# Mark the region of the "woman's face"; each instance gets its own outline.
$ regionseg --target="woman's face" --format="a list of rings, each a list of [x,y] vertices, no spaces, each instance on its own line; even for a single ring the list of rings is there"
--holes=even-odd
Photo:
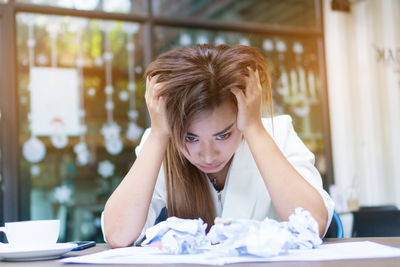
[[[232,103],[227,101],[219,107],[209,111],[204,112],[195,117],[193,121],[190,125],[185,140],[187,150],[181,148],[181,152],[186,157],[189,162],[205,173],[215,174],[223,170],[225,166],[229,163],[238,146],[242,139],[242,135],[236,126],[237,112]]]

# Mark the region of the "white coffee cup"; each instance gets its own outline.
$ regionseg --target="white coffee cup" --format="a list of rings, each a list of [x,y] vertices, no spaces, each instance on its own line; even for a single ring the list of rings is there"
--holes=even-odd
[[[5,227],[0,227],[0,231],[5,233],[10,246],[20,248],[35,248],[48,247],[56,244],[60,231],[60,220],[34,220],[32,221],[9,222],[5,223]]]

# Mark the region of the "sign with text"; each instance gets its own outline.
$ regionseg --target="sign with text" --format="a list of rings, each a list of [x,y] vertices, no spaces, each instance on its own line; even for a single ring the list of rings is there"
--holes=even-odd
[[[31,130],[33,135],[42,136],[49,136],[62,134],[69,135],[80,135],[79,103],[78,73],[76,69],[70,68],[62,68],[32,67],[30,73],[30,96],[31,112],[30,116],[31,122]]]

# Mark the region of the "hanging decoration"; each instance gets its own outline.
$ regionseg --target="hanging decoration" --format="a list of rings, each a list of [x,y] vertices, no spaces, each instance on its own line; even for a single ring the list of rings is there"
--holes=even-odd
[[[143,69],[140,65],[135,68],[136,73],[141,74],[143,71]]]
[[[274,49],[274,45],[272,41],[273,40],[267,39],[266,38],[263,42],[263,49],[268,52],[272,52]]]
[[[310,108],[308,104],[308,100],[307,97],[301,94],[297,96],[296,101],[294,104],[293,110],[296,115],[303,118],[304,118],[305,116],[306,118],[310,111]]]
[[[279,39],[276,43],[276,50],[280,52],[285,52],[286,50],[286,43],[284,41],[280,40]]]
[[[299,42],[295,42],[293,45],[293,51],[296,55],[296,71],[293,70],[293,79],[296,79],[296,86],[294,106],[293,110],[296,115],[303,118],[307,117],[310,111],[310,107],[307,95],[307,90],[306,75],[305,70],[301,64],[302,60],[303,48],[302,44]]]
[[[197,39],[197,44],[206,44],[210,41],[208,41],[208,37],[205,35],[202,34],[198,36]]]
[[[215,44],[218,45],[225,44],[226,43],[223,37],[221,36],[217,36],[215,39]]]
[[[119,154],[122,150],[123,146],[122,142],[120,138],[120,133],[121,127],[117,124],[114,122],[110,122],[105,124],[104,124],[101,130],[101,134],[104,136],[105,142],[105,147],[108,153],[112,154],[113,155]]]
[[[83,140],[74,146],[74,151],[76,155],[76,160],[78,164],[79,165],[83,166],[88,164],[90,158],[90,154],[86,142]]]
[[[121,90],[118,96],[119,96],[120,101],[125,102],[129,100],[129,93],[125,90]]]
[[[57,39],[59,27],[59,19],[55,17],[52,17],[51,21],[47,25],[47,30],[49,33],[51,41],[51,66],[54,68],[58,67],[57,66],[57,52],[58,54],[57,47]]]
[[[192,42],[190,35],[186,33],[184,33],[180,35],[180,37],[179,42],[181,46],[189,46],[193,43]]]
[[[286,51],[286,43],[284,41],[280,40],[279,39],[276,43],[276,50],[279,54],[279,60],[283,60],[284,58],[284,54]]]
[[[51,68],[57,68],[57,57],[58,59],[57,52],[58,54],[57,47],[57,41],[58,33],[60,25],[60,19],[57,17],[52,17],[46,27],[50,37],[51,41]],[[53,121],[51,126],[53,129],[53,134],[49,137],[54,147],[58,149],[61,149],[66,147],[68,143],[68,137],[65,131],[65,126],[62,120]],[[46,61],[47,64],[47,58]]]
[[[306,70],[303,64],[303,51],[304,53],[303,45],[299,42],[295,42],[293,45],[293,51],[296,56],[296,66],[298,77],[298,88],[299,90],[296,96],[294,104],[293,111],[297,116],[301,117],[302,129],[302,133],[303,138],[313,138],[311,122],[311,116],[309,116],[311,108],[310,105],[311,105],[309,97],[310,97],[307,86],[307,82],[308,78],[307,77]]]
[[[28,115],[29,125],[31,136],[23,145],[23,155],[26,160],[30,162],[36,163],[40,161],[45,157],[46,153],[46,148],[42,141],[37,138],[32,132],[32,122],[31,117],[32,116]],[[29,74],[34,64],[34,50],[36,43],[34,36],[34,21],[35,17],[33,16],[26,16],[25,22],[28,27],[28,41],[27,41],[29,60]],[[28,85],[28,90],[31,90],[31,84]]]
[[[30,169],[30,172],[32,176],[37,176],[39,175],[41,170],[39,166],[35,164],[36,165],[32,165]]]
[[[311,97],[310,101],[313,102],[318,102],[317,96],[316,93],[316,86],[315,75],[313,71],[309,69],[307,77],[308,81],[310,95]]]
[[[277,90],[278,93],[283,96],[283,100],[286,104],[291,102],[293,98],[293,90],[291,90],[291,79],[293,79],[293,73],[290,73],[285,66],[286,65],[284,61],[285,58],[286,46],[285,42],[281,40],[278,40],[274,46],[274,43],[270,40],[265,40],[263,44],[264,49],[270,51],[274,50],[274,47],[278,54],[277,57],[276,61],[279,62],[279,66],[280,78],[278,85]]]
[[[72,193],[73,193],[71,189],[67,186],[66,185],[63,185],[56,187],[54,191],[54,198],[57,202],[61,204],[65,204],[69,202],[71,199]]]
[[[303,47],[301,43],[299,42],[295,42],[293,45],[293,52],[299,56],[303,53]]]
[[[68,138],[64,130],[64,124],[62,120],[58,119],[54,119],[51,124],[51,126],[53,129],[53,133],[55,133],[50,136],[50,139],[54,147],[58,149],[65,148],[68,143]]]
[[[104,63],[102,58],[101,57],[97,57],[96,59],[95,57],[94,64],[95,66],[100,67],[104,64],[102,63]]]
[[[246,37],[245,39],[244,37],[240,39],[239,42],[240,45],[249,46],[250,46],[250,42]]]
[[[283,68],[284,64],[277,64],[280,66],[278,66],[280,70],[280,78],[278,82],[277,80],[277,86],[276,90],[279,94],[283,96],[285,101],[288,96],[289,90],[289,82],[287,73],[284,67]],[[263,42],[263,48],[268,54],[272,54],[274,50],[274,44],[272,40],[270,39],[265,39]]]
[[[29,140],[24,143],[23,148],[23,155],[26,160],[30,162],[35,163],[39,162],[44,158],[46,154],[46,150],[45,146],[42,141],[37,138],[36,136],[32,135]]]
[[[280,68],[281,77],[280,75],[280,86],[277,88],[277,92],[284,97],[285,101],[286,100],[288,96],[290,88],[289,87],[289,78],[285,68],[282,65]]]
[[[46,156],[46,147],[37,137],[37,135],[48,135],[53,146],[58,149],[66,148],[68,141],[68,137],[67,133],[72,134],[76,132],[74,116],[78,114],[78,109],[74,114],[75,108],[68,107],[69,112],[65,114],[65,104],[75,100],[77,95],[72,91],[78,87],[74,87],[76,69],[58,68],[57,63],[58,59],[57,40],[61,21],[60,17],[54,16],[46,16],[30,15],[26,14],[20,18],[28,27],[28,41],[27,41],[29,60],[29,82],[28,89],[30,93],[31,101],[31,109],[28,116],[31,137],[23,146],[23,155],[29,162],[39,162]],[[39,25],[47,30],[51,41],[51,67],[35,67],[35,51],[36,41],[34,38],[34,25]],[[64,89],[68,91],[67,101],[62,102],[64,106],[58,110],[51,107],[54,103],[58,103],[60,96],[58,92]],[[37,55],[37,61],[39,65],[47,65],[48,61],[47,57],[44,53]],[[52,90],[50,90],[51,94],[42,94],[47,90],[52,89],[57,81],[61,85]],[[44,84],[42,82],[45,76],[52,78]],[[68,86],[64,86],[63,80],[68,79]],[[50,106],[46,105],[50,103]]]
[[[82,31],[86,27],[88,23],[86,19],[77,19],[74,21],[77,27],[76,31],[77,49],[77,54],[76,65],[78,72],[79,101],[80,101],[79,105],[80,111],[79,110],[80,130],[80,142],[74,146],[74,151],[76,155],[76,160],[78,165],[83,166],[87,165],[90,159],[90,155],[88,147],[86,143],[85,137],[87,130],[87,126],[85,123],[85,117],[86,113],[84,107],[84,89],[83,82],[84,80],[83,75],[83,71],[84,61],[82,51]]]
[[[138,24],[127,23],[123,25],[122,29],[127,35],[127,40],[128,40],[126,48],[128,53],[128,70],[129,78],[128,89],[130,93],[129,101],[129,107],[128,116],[129,120],[128,127],[126,134],[127,139],[134,142],[138,140],[141,136],[143,132],[143,129],[137,125],[138,113],[136,109],[136,87],[135,78],[134,55],[134,48],[135,50],[134,41],[134,35],[139,28]],[[188,36],[189,40],[191,38]]]
[[[93,96],[92,97],[96,95],[96,89],[92,87],[93,88],[89,88],[87,92],[89,96]]]
[[[36,60],[39,66],[40,65],[47,65],[48,63],[48,59],[46,55],[42,53],[37,55]]]
[[[112,164],[109,160],[105,160],[101,162],[100,162],[98,166],[98,170],[97,170],[100,175],[104,178],[108,178],[112,176],[113,176],[115,167],[113,163]]]
[[[107,122],[102,126],[101,133],[104,137],[105,143],[105,147],[108,153],[115,155],[120,153],[123,148],[123,144],[120,138],[120,134],[121,128],[118,124],[114,122],[113,117],[113,112],[114,106],[113,97],[114,89],[112,85],[112,65],[113,55],[110,49],[110,43],[109,34],[113,28],[114,24],[113,22],[103,21],[100,26],[104,33],[105,52],[104,52],[103,56],[105,64],[106,84],[105,89],[106,101],[105,106],[107,113]]]

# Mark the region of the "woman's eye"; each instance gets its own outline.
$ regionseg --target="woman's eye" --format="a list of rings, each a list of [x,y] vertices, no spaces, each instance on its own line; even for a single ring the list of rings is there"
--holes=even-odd
[[[197,138],[193,136],[186,136],[185,140],[188,142],[193,142],[197,141]]]
[[[227,133],[219,135],[217,137],[218,140],[225,140],[229,138],[231,134],[230,133]]]

